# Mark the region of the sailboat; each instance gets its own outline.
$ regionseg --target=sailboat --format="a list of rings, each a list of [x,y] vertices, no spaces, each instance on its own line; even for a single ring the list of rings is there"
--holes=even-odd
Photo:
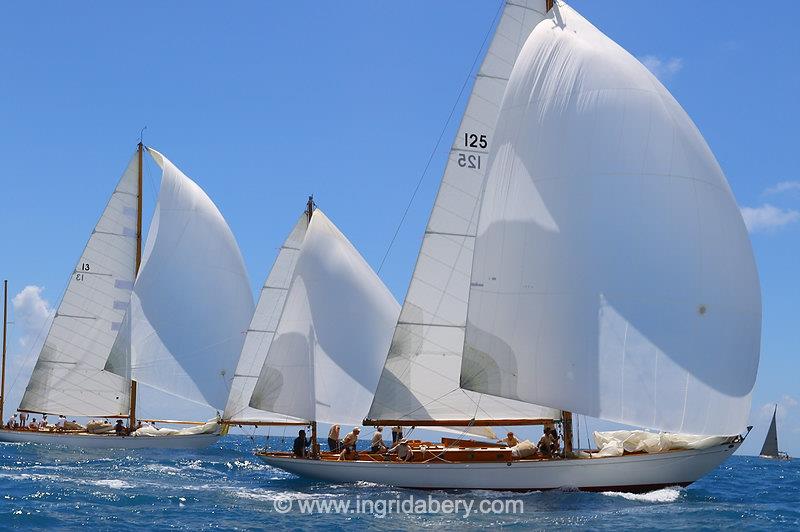
[[[508,0],[502,5],[495,31],[477,75],[452,148],[383,371],[365,425],[444,426],[556,425],[562,436],[564,452],[552,458],[476,442],[411,442],[414,459],[402,463],[389,456],[368,456],[349,461],[309,460],[264,455],[267,463],[299,475],[336,482],[366,481],[409,488],[531,490],[560,489],[645,491],[671,485],[687,486],[719,465],[742,444],[759,357],[761,310],[758,276],[746,229],[724,174],[695,125],[669,92],[644,66],[565,3],[548,0]],[[572,413],[656,430],[595,435],[614,444],[597,452],[573,450]]]
[[[75,268],[54,317],[18,410],[33,414],[127,420],[126,436],[89,432],[79,424],[72,429],[0,430],[0,441],[52,443],[82,447],[120,448],[193,448],[207,446],[220,438],[221,426],[216,422],[137,419],[137,383],[195,403],[221,409],[227,399],[230,378],[237,361],[254,305],[240,248],[220,212],[203,190],[160,153],[140,143],[112,195]],[[144,249],[142,243],[142,161],[145,150],[163,170],[158,200]],[[194,424],[184,430],[160,429],[147,425],[137,430],[139,421]]]
[[[232,383],[230,397],[223,416],[223,423],[233,425],[310,425],[313,453],[319,454],[317,442],[317,422],[358,425],[364,417],[372,399],[400,309],[399,305],[377,275],[352,244],[309,197],[306,208],[282,246],[262,289],[255,313],[248,329],[243,350]]]
[[[771,459],[790,460],[788,453],[780,451],[778,446],[776,422],[777,404],[776,404],[768,431],[764,443],[760,452],[760,457]]]

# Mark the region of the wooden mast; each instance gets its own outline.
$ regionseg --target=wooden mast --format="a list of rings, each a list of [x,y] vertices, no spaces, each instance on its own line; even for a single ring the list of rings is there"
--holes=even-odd
[[[143,189],[143,144],[140,139],[137,147],[138,157],[137,196],[137,215],[136,238],[136,254],[135,261],[134,280],[138,275],[141,262],[142,248],[142,211]],[[130,395],[130,403],[129,426],[129,430],[135,430],[136,422],[136,414],[137,382],[131,378]]]
[[[7,291],[8,281],[4,280],[3,284],[4,288],[3,319],[2,357],[2,368],[0,378],[0,424],[4,419],[5,386],[6,361],[7,333],[7,309],[8,289]]]
[[[562,423],[564,446],[564,456],[568,458],[573,456],[573,440],[572,417],[572,413],[569,411],[562,411]]]
[[[320,455],[320,447],[318,443],[317,424],[316,420],[311,420],[311,455],[313,459],[318,459]],[[307,215],[308,223],[310,224],[313,214],[315,206],[312,194],[308,198],[305,214]]]

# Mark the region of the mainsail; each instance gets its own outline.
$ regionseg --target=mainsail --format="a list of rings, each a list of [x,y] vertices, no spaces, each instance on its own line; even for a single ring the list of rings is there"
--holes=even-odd
[[[116,338],[128,305],[135,275],[137,240],[138,155],[134,154],[114,191],[73,272],[62,300],[56,312],[19,408],[27,411],[64,414],[71,416],[125,416],[129,409],[129,380],[104,370],[106,359]]]
[[[141,266],[133,291],[126,329],[130,337],[129,368],[124,368],[111,357],[108,368],[159,390],[221,410],[225,406],[231,381],[253,311],[252,295],[244,263],[234,236],[218,209],[201,188],[158,152],[148,147],[149,152],[164,171],[156,210],[151,223]]]
[[[307,420],[334,423],[360,424],[371,400],[381,371],[384,353],[388,350],[393,328],[399,313],[399,305],[377,275],[349,241],[318,208],[313,214],[298,255],[289,288],[277,328],[249,403],[251,407]]]
[[[777,436],[776,420],[777,406],[776,404],[766,438],[759,455],[763,456],[776,458],[779,456]]]
[[[522,0],[505,2],[494,34],[475,80],[461,123],[450,151],[448,162],[424,236],[417,262],[369,415],[370,420],[396,421],[414,425],[426,421],[559,418],[560,413],[556,410],[526,403],[482,395],[461,389],[459,385],[467,312],[467,301],[479,202],[488,165],[487,153],[494,144],[495,125],[507,82],[520,50],[532,29],[545,17],[546,0]]]
[[[696,126],[665,88],[642,64],[566,5],[559,3],[551,16],[536,26],[525,44],[508,83],[488,161],[490,166],[481,208],[472,271],[462,386],[473,391],[554,407],[617,422],[663,430],[699,434],[737,434],[746,424],[759,356],[761,309],[759,282],[750,242],[735,200],[722,171]]]
[[[308,214],[303,213],[281,247],[271,270],[261,290],[260,296],[246,336],[242,352],[232,381],[230,394],[223,415],[224,420],[234,423],[274,423],[307,421],[250,407],[249,402],[276,332],[296,265],[299,252],[308,228]]]

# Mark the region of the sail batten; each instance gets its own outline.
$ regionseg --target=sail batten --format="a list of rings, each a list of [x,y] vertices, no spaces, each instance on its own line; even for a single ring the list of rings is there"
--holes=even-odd
[[[473,248],[477,227],[477,214],[488,162],[487,155],[494,142],[494,131],[507,80],[528,34],[543,17],[544,0],[530,0],[526,2],[506,2],[476,77],[460,124],[450,149],[447,164],[423,238],[422,244],[385,365],[368,417],[373,420],[406,420],[409,425],[425,420],[469,420],[558,418],[559,411],[517,401],[487,397],[460,388],[459,379],[465,332]]]
[[[761,306],[758,277],[748,236],[729,186],[717,162],[695,125],[665,88],[643,65],[566,5],[557,4],[552,19],[538,24],[527,40],[508,82],[489,159],[489,170],[481,205],[470,281],[469,308],[460,383],[463,387],[478,392],[545,405],[612,421],[668,431],[712,435],[740,433],[746,423],[759,355]]]

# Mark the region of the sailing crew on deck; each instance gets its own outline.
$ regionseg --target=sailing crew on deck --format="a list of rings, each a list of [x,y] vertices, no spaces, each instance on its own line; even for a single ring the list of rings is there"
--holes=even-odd
[[[114,430],[117,436],[123,436],[127,434],[126,428],[122,420],[120,419],[119,418],[114,426]]]
[[[387,448],[384,443],[383,439],[382,428],[381,426],[377,426],[371,440],[371,449],[370,449],[372,453],[382,453],[387,451]]]
[[[403,428],[400,426],[394,426],[392,429],[392,446],[395,446],[402,438],[403,440]]]
[[[513,432],[508,432],[506,438],[504,438],[498,441],[498,443],[504,444],[508,446],[509,447],[513,447],[519,444],[519,441],[515,436]]]
[[[19,417],[20,421],[20,425],[18,425],[22,428],[25,428],[27,424],[28,414],[25,412],[20,412]]]
[[[340,431],[340,425],[334,423],[329,431],[328,438],[328,444],[330,452],[337,452],[341,450]]]
[[[65,427],[66,421],[67,421],[65,416],[64,415],[60,415],[58,420],[55,426],[57,430],[63,430]]]
[[[18,424],[17,418],[17,414],[15,413],[8,421],[6,424],[6,428],[9,429],[13,429],[17,428]]]
[[[537,445],[540,454],[546,457],[551,457],[555,451],[554,448],[554,442],[551,436],[549,427],[545,426],[543,430],[543,435],[539,441]]]
[[[28,429],[31,430],[38,430],[38,424],[36,418],[32,418],[31,422],[28,425]]]
[[[402,438],[388,452],[387,454],[396,454],[401,461],[408,462],[412,461],[413,457],[413,452],[411,448],[406,439]]]
[[[307,449],[310,445],[311,441],[306,438],[306,434],[305,430],[301,429],[298,434],[298,437],[294,439],[293,448],[293,455],[297,458],[305,458],[307,454]]]
[[[354,453],[354,458],[357,459],[358,455],[357,449],[357,445],[358,437],[360,433],[360,427],[354,427],[353,430],[346,435],[342,442],[342,450],[338,460],[344,460],[350,452]]]

